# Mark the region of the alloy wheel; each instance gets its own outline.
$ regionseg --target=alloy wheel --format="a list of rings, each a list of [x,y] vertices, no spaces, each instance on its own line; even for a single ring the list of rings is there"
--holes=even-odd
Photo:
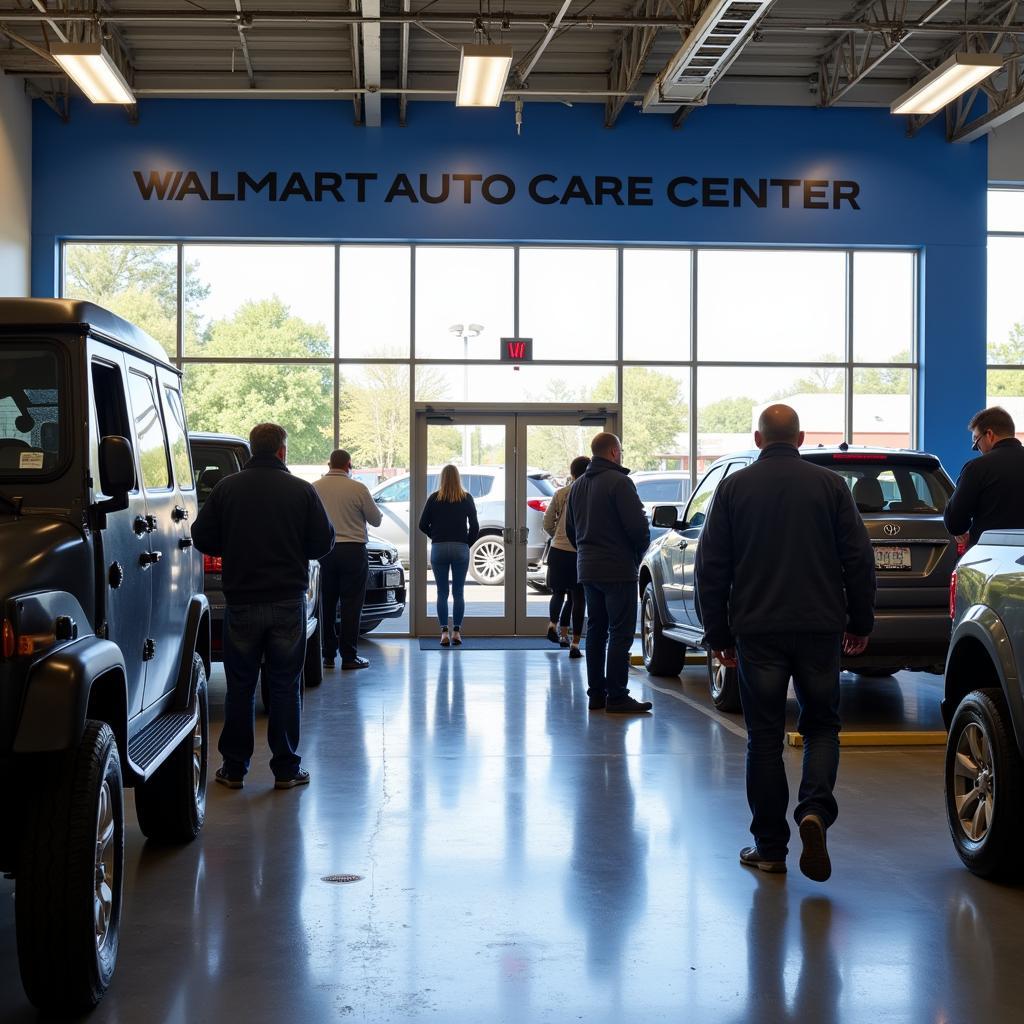
[[[476,578],[488,585],[498,585],[504,580],[505,568],[504,543],[497,539],[484,539],[473,548],[473,567]]]
[[[653,602],[649,600],[645,600],[643,606],[642,621],[641,625],[642,629],[642,643],[645,657],[649,663],[654,658],[654,619]]]
[[[711,678],[711,689],[712,697],[717,700],[721,697],[726,685],[726,675],[728,670],[717,657],[710,654]]]
[[[116,828],[113,796],[108,782],[104,780],[100,789],[97,814],[94,873],[94,925],[97,950],[104,948],[110,934],[116,881],[115,876]]]
[[[981,842],[986,838],[991,827],[994,807],[994,795],[995,781],[991,745],[985,732],[976,722],[969,722],[962,731],[957,740],[953,785],[953,793],[959,824],[967,838],[973,842]]]

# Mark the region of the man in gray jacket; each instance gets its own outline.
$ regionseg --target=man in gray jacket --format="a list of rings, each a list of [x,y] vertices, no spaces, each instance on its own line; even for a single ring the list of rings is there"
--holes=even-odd
[[[358,655],[359,626],[368,576],[367,525],[378,526],[382,521],[382,512],[375,504],[366,486],[351,477],[351,455],[340,448],[330,455],[329,472],[313,485],[319,495],[335,529],[336,541],[334,549],[320,560],[323,601],[322,642],[325,668],[333,668],[340,642],[342,670],[368,668],[369,660]],[[339,628],[335,628],[339,599],[341,603]]]
[[[621,714],[649,712],[653,704],[628,696],[629,653],[635,632],[638,603],[638,568],[650,541],[649,526],[637,491],[622,462],[622,445],[617,435],[601,432],[590,442],[593,458],[585,474],[572,485],[567,506],[566,537],[576,549],[578,580],[584,585],[588,616],[586,651],[589,709]]]

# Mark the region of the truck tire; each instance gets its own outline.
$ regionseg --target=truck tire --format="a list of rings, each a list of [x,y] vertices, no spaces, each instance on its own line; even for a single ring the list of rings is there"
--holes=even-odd
[[[186,843],[196,839],[203,826],[205,818],[209,745],[208,684],[201,656],[193,654],[192,681],[198,705],[198,718],[195,728],[175,749],[148,781],[135,788],[136,813],[141,830],[146,837],[159,843]]]
[[[319,686],[323,679],[323,666],[321,649],[322,611],[322,605],[319,593],[316,602],[315,618],[316,624],[314,631],[307,640],[303,671],[303,682],[305,687],[313,688]]]
[[[996,878],[1019,872],[1024,776],[1020,755],[1015,742],[1005,698],[998,688],[971,691],[961,702],[953,718],[947,741],[945,765],[945,798],[948,823],[956,852],[967,868],[981,877]]]
[[[709,692],[712,702],[717,710],[729,713],[734,713],[742,710],[739,692],[738,669],[734,667],[726,667],[718,661],[713,652],[708,651]]]
[[[686,650],[685,646],[665,636],[656,601],[653,583],[648,583],[642,596],[641,613],[641,633],[644,663],[645,668],[649,674],[661,676],[678,676],[685,664]]]
[[[28,999],[39,1009],[63,1014],[89,1010],[99,1002],[111,982],[117,959],[122,900],[124,853],[124,805],[120,756],[112,729],[103,721],[87,720],[79,746],[39,768],[29,803],[27,826],[21,844],[16,887],[16,934],[21,977]]]
[[[484,534],[475,541],[470,550],[469,573],[478,584],[490,586],[497,586],[504,583],[505,575],[505,556],[504,543],[500,534]]]

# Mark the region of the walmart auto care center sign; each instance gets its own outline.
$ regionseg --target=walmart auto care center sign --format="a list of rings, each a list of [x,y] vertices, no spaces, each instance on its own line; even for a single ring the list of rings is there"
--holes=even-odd
[[[794,209],[817,211],[860,210],[861,184],[850,179],[778,177],[719,177],[682,174],[664,177],[538,173],[521,180],[510,174],[457,171],[445,172],[405,172],[383,176],[375,172],[326,170],[307,171],[239,170],[203,172],[195,169],[137,168],[131,172],[140,198],[147,202],[315,204],[472,205],[504,206],[521,196],[537,206],[596,207],[640,207]]]

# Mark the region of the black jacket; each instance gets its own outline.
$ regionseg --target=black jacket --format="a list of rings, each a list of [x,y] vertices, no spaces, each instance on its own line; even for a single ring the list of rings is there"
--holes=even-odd
[[[308,587],[309,561],[327,554],[334,546],[335,531],[313,486],[291,474],[276,456],[253,456],[241,472],[226,477],[215,486],[192,527],[192,537],[199,552],[223,556],[223,588],[228,604],[266,603],[301,598]]]
[[[479,527],[477,513],[473,497],[467,493],[464,499],[458,502],[443,502],[438,500],[438,492],[434,492],[429,495],[421,514],[418,528],[434,542],[440,543],[449,542],[473,544],[479,536]]]
[[[988,453],[965,464],[958,479],[955,491],[945,507],[944,518],[946,527],[954,535],[969,533],[971,545],[975,544],[983,532],[992,529],[1024,529],[1024,446],[1015,438],[1007,438],[996,443]]]
[[[649,526],[634,484],[628,475],[629,470],[607,459],[595,456],[584,475],[576,481],[570,491],[566,509],[566,535],[577,551],[577,569],[579,582],[628,582],[637,580],[639,565],[650,542]]]
[[[836,473],[802,460],[797,449],[787,444],[767,446],[755,463],[726,479],[718,488],[700,538],[695,566],[699,611],[708,644],[716,651],[732,647],[737,636],[782,633],[850,633],[869,636],[874,623],[875,567],[870,539],[847,486]]]

